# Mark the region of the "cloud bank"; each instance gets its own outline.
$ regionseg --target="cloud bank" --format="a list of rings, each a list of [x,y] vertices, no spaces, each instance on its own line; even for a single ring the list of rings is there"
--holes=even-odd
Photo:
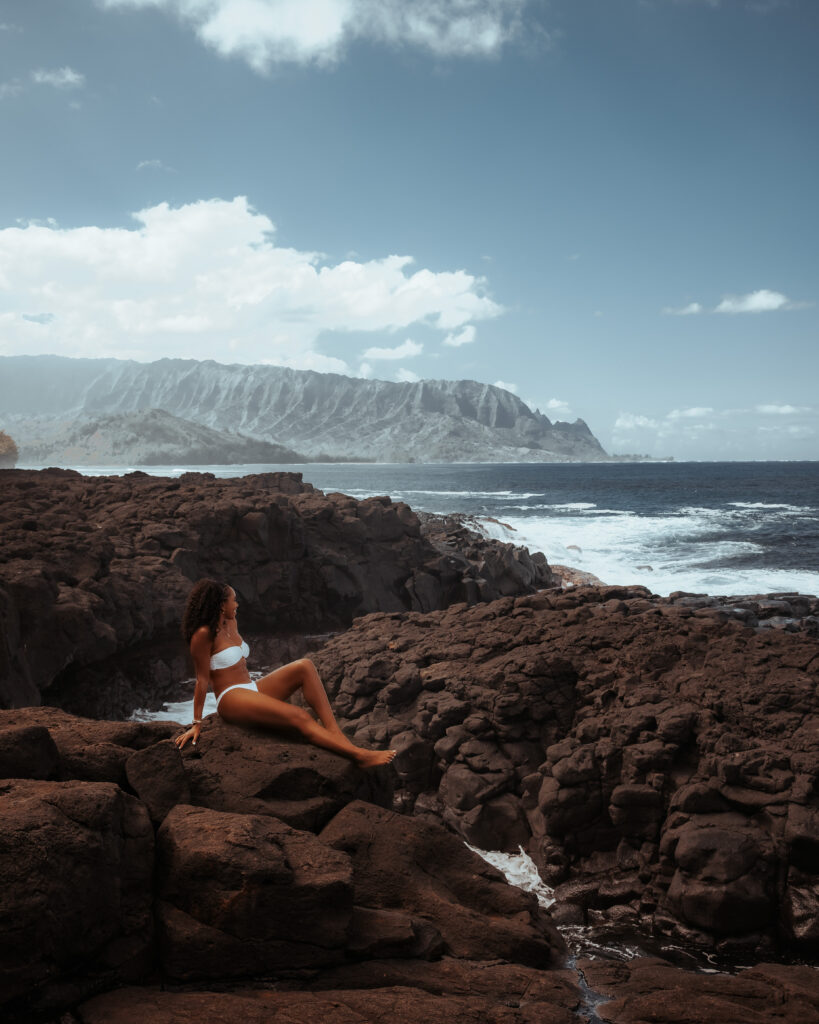
[[[460,331],[448,334],[443,340],[444,345],[452,347],[460,347],[474,342],[476,335],[476,330],[473,325],[469,325]]]
[[[741,296],[726,296],[716,308],[714,312],[731,314],[744,313],[755,313],[780,310],[790,307],[789,299],[783,294],[765,289],[763,289]]]
[[[792,404],[763,403],[747,408],[718,408],[695,406],[683,409],[674,409],[664,415],[652,416],[629,412],[620,412],[612,430],[612,450],[616,452],[644,452],[656,456],[672,455],[681,459],[741,459],[794,458],[793,441],[805,442],[800,456],[807,459],[814,458],[819,444],[819,406],[797,406]]]
[[[222,56],[241,58],[260,73],[279,63],[330,65],[340,60],[348,44],[356,40],[367,40],[381,44],[419,47],[439,56],[492,56],[520,32],[522,13],[528,0],[96,0],[104,8],[149,8],[162,9],[193,29],[198,39]]]
[[[85,84],[85,76],[68,66],[51,70],[45,69],[39,69],[32,72],[32,79],[36,84],[47,85],[60,89],[80,88]]]
[[[329,265],[319,253],[278,246],[272,221],[241,197],[194,202],[174,209],[165,202],[134,214],[136,228],[60,227],[52,221],[0,229],[0,354],[51,352],[75,356],[110,356],[148,360],[168,355],[242,362],[273,362],[296,367],[348,372],[344,361],[317,351],[318,336],[347,331],[394,332],[419,323],[447,333],[464,328],[469,322],[499,315],[503,309],[484,294],[484,281],[460,270],[437,272],[424,268],[413,269],[410,256],[391,255],[365,262],[347,260]],[[404,342],[396,359],[416,354],[415,342]]]
[[[731,314],[756,313],[800,309],[810,305],[810,303],[794,302],[782,293],[766,289],[761,289],[742,295],[726,295],[711,312]],[[696,315],[706,311],[704,306],[698,302],[692,302],[682,307],[664,307],[661,313],[678,316]]]
[[[415,356],[420,354],[423,350],[423,345],[408,338],[404,343],[395,347],[370,347],[363,354],[363,359],[382,360],[398,360]]]
[[[693,302],[681,308],[666,307],[662,310],[664,314],[682,316],[699,314],[703,309],[702,305],[697,302]]]

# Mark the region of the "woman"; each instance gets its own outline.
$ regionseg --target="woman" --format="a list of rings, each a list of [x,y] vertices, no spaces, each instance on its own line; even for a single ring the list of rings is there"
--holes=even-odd
[[[239,634],[236,618],[238,605],[233,588],[204,578],[196,583],[189,596],[183,618],[182,631],[193,658],[196,674],[193,725],[174,740],[180,749],[191,739],[195,747],[200,734],[205,697],[210,685],[217,699],[217,711],[225,721],[235,724],[294,729],[312,743],[352,759],[365,768],[389,763],[396,754],[393,750],[370,751],[353,745],[338,726],[322,683],[310,659],[301,659],[271,672],[255,682],[251,681],[246,662],[250,650]],[[299,688],[318,717],[318,722],[305,710],[288,703],[288,698]]]

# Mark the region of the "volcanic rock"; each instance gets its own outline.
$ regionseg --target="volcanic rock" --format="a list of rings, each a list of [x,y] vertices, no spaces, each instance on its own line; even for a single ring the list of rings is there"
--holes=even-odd
[[[219,811],[272,816],[296,828],[318,832],[351,801],[362,799],[387,807],[392,805],[393,786],[391,773],[385,769],[363,772],[347,759],[280,732],[248,729],[229,725],[214,715],[204,723],[196,753],[188,744],[182,756],[192,803]]]
[[[418,918],[433,925],[441,938],[441,950],[459,958],[471,960],[505,959],[525,965],[543,968],[554,964],[565,952],[565,946],[546,913],[538,905],[535,897],[509,886],[501,874],[442,827],[358,801],[347,805],[319,835],[322,841],[352,857],[356,905]],[[486,929],[486,915],[493,919],[493,927]],[[394,951],[395,956],[407,955],[407,951]]]
[[[350,991],[331,1002],[344,1011],[338,1020],[365,1019],[397,1001],[413,1006],[404,1019],[417,1021],[421,1006],[441,1019],[451,989],[452,1019],[533,1020],[532,1015],[502,1016],[506,991],[499,962],[507,965],[510,984],[547,991],[551,983],[525,964],[549,968],[565,949],[548,916],[532,897],[514,889],[441,825],[399,815],[356,798],[356,793],[387,800],[386,769],[366,773],[345,759],[272,732],[237,729],[215,718],[204,724],[197,750],[180,751],[168,738],[175,725],[84,721],[54,708],[0,711],[0,750],[13,751],[31,740],[33,755],[20,761],[20,771],[60,776],[58,780],[12,779],[0,783],[0,878],[5,896],[0,902],[0,1014],[14,1024],[56,1016],[102,989],[154,979],[208,985],[300,977],[321,987],[318,972],[361,965],[357,983],[337,973],[333,986]],[[570,1022],[571,981],[554,977],[559,1009],[544,1010],[540,1018],[559,1024]],[[438,961],[445,954],[460,958],[437,973],[437,995],[412,972],[412,964]],[[329,997],[292,995],[273,1004],[296,1015],[306,1005],[321,1015]],[[464,979],[491,957],[496,985],[486,973],[478,996],[464,989]],[[405,965],[387,985],[373,968],[365,984],[366,963],[397,961]],[[279,815],[324,826],[321,835],[286,824]],[[84,776],[109,773],[117,783],[65,778],[73,772]],[[176,1012],[177,1002],[165,998],[156,1013]],[[127,1012],[111,995],[110,1015]],[[231,811],[204,806],[210,801],[237,808]],[[136,989],[131,1006],[144,1004]],[[226,1011],[243,1005],[226,1000]]]
[[[819,970],[799,965],[763,964],[737,974],[697,974],[693,980],[691,973],[654,959],[637,959],[626,962],[581,960],[577,964],[590,986],[599,993],[609,996],[611,1000],[595,1007],[599,1018],[607,1024],[644,1024],[661,1021],[665,1024],[801,1024],[819,1019]]]
[[[151,961],[154,835],[145,807],[111,783],[9,780],[0,783],[0,1007],[9,1015],[69,1003],[104,985],[115,985],[141,978]]]
[[[295,830],[272,817],[246,814],[227,814],[206,809],[179,805],[165,819],[157,835],[159,874],[157,907],[162,965],[169,976],[182,981],[267,975],[277,966],[292,970],[343,962],[344,949],[352,912],[353,895],[350,859],[307,833]]]
[[[431,994],[421,989],[396,986],[380,986],[369,989],[310,992],[281,992],[256,989],[231,992],[177,992],[130,988],[117,990],[84,1003],[80,1008],[84,1024],[162,1024],[224,1024],[224,1020],[241,1020],[250,1024],[269,1024],[275,1020],[290,1024],[373,1024],[383,1022],[391,1024],[579,1024],[569,1006],[556,1006],[550,1001],[526,1001],[522,1007],[502,991],[487,995],[457,994]]]
[[[210,474],[186,474],[172,480],[136,473],[121,477],[84,477],[71,471],[0,471],[0,706],[10,707],[48,703],[90,716],[120,718],[139,707],[158,707],[167,699],[181,700],[180,681],[190,676],[190,662],[177,631],[191,583],[205,575],[231,583],[239,597],[243,628],[281,635],[314,633],[347,627],[354,616],[376,611],[433,610],[455,602],[489,600],[506,593],[530,593],[552,581],[545,560],[507,544],[467,535],[464,550],[423,536],[418,518],[407,505],[382,496],[359,501],[340,494],[324,494],[302,481],[300,474],[273,473],[219,481]]]
[[[523,843],[562,902],[575,902],[585,920],[632,925],[728,955],[801,949],[806,955],[815,950],[819,887],[819,795],[815,781],[819,775],[819,642],[807,631],[760,630],[733,616],[699,616],[687,597],[655,598],[642,587],[581,587],[423,614],[403,613],[366,616],[327,644],[315,658],[337,708],[358,744],[396,746],[397,805],[426,819],[442,820],[473,845],[513,852]]]

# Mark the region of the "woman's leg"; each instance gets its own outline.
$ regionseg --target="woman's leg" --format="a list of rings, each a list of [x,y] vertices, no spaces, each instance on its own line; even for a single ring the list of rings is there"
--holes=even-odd
[[[281,701],[287,701],[294,692],[301,687],[305,700],[315,712],[325,729],[338,735],[344,735],[335,718],[323,684],[313,663],[309,658],[303,658],[286,665],[259,679],[257,683],[260,692]]]
[[[354,745],[340,732],[331,731],[318,722],[305,710],[273,697],[240,688],[225,693],[219,704],[219,714],[229,723],[239,725],[255,725],[272,728],[296,730],[310,742],[356,761],[363,768],[389,763],[395,755],[394,751],[369,751]]]

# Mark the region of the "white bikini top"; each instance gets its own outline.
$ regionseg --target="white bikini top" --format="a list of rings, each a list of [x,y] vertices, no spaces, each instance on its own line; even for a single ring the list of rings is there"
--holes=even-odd
[[[247,658],[249,654],[249,648],[246,642],[242,641],[241,646],[233,646],[225,648],[213,654],[210,659],[210,666],[211,670],[221,669],[230,667],[236,664],[243,658]]]

